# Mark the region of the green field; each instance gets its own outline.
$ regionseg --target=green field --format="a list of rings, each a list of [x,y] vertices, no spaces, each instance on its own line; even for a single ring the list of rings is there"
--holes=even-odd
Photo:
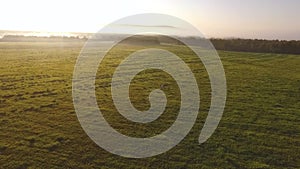
[[[162,48],[172,51],[176,54],[182,56],[195,73],[199,86],[201,98],[201,106],[197,122],[184,140],[171,150],[163,154],[149,158],[141,159],[130,159],[111,154],[96,145],[84,132],[77,119],[72,100],[72,79],[74,67],[84,41],[76,40],[63,42],[0,42],[0,49],[0,139],[0,168],[130,168],[300,168],[300,55],[271,54],[263,53],[249,53],[218,51],[225,70],[227,82],[227,100],[223,117],[215,133],[204,144],[198,145],[198,137],[209,108],[210,100],[210,88],[208,76],[204,68],[187,48],[179,45],[173,46],[167,45]],[[157,121],[143,125],[132,123],[125,120],[116,111],[111,100],[110,89],[110,77],[113,72],[110,68],[116,66],[122,57],[141,47],[120,45],[111,52],[104,61],[106,66],[99,69],[96,82],[97,100],[107,120],[119,131],[135,137],[147,137],[160,133],[170,126],[176,117],[178,106],[177,86],[168,75],[157,70],[149,70],[141,73],[133,80],[131,90],[132,102],[137,109],[146,110],[150,106],[147,99],[150,91],[160,86],[162,82],[167,86],[164,90],[169,99],[165,113]],[[113,54],[121,56],[115,58]]]

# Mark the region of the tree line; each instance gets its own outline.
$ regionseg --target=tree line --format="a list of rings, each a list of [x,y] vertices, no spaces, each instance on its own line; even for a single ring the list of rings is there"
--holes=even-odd
[[[229,39],[211,38],[210,40],[214,46],[216,50],[232,51],[247,52],[270,53],[293,54],[300,54],[300,41],[293,40],[289,41],[285,40],[273,40],[251,39],[242,39],[238,38],[234,39]],[[62,37],[58,36],[44,37],[12,35],[8,35],[0,38],[0,42],[29,41],[47,41],[52,40],[56,41],[81,40],[85,41],[89,38],[85,37],[81,37],[77,36],[73,37]],[[145,45],[146,43],[151,45],[155,44],[159,45],[162,41],[164,43],[171,44],[182,45],[182,43],[176,39],[165,36],[144,36],[136,35],[125,41],[126,43],[141,44]],[[108,34],[106,35],[100,35],[102,40],[113,40],[122,35],[116,35]],[[194,37],[186,37],[190,40],[194,40]]]
[[[293,40],[289,41],[283,40],[271,40],[251,39],[222,39],[212,38],[211,41],[217,50],[234,51],[249,52],[268,53],[272,53],[293,54],[300,54],[300,41]]]

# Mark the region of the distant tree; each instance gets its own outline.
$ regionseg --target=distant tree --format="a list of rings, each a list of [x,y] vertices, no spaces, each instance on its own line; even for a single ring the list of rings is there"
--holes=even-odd
[[[277,53],[296,54],[300,54],[300,41],[292,40],[293,41],[279,40],[271,40],[251,39],[220,39],[212,38],[211,41],[217,50],[238,51],[247,52],[251,52],[272,53]]]

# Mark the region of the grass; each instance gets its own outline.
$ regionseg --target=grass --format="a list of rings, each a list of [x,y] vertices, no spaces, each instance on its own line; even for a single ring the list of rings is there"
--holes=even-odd
[[[72,101],[72,76],[75,63],[84,42],[80,41],[72,42],[0,42],[0,89],[0,168],[300,168],[300,128],[299,124],[300,114],[300,55],[290,55],[255,53],[247,53],[218,51],[226,72],[228,96],[223,117],[216,131],[209,140],[202,145],[198,145],[198,137],[210,104],[210,92],[208,76],[202,65],[198,63],[188,49],[181,46],[163,46],[162,48],[172,51],[183,58],[188,64],[197,76],[197,80],[200,85],[201,103],[200,114],[192,130],[182,142],[168,152],[154,157],[142,159],[127,159],[109,153],[97,146],[85,133],[78,122]],[[147,97],[152,88],[159,88],[162,79],[167,86],[164,90],[168,98],[168,102],[166,110],[158,120],[145,125],[140,125],[126,120],[116,112],[111,100],[110,89],[110,77],[114,69],[103,70],[114,66],[127,54],[141,48],[134,46],[119,45],[110,54],[119,54],[121,58],[114,58],[108,55],[103,68],[99,68],[96,82],[97,100],[106,118],[114,128],[131,136],[146,137],[157,134],[169,127],[176,117],[178,106],[177,86],[167,74],[158,70],[147,70],[139,74],[133,81],[130,89],[132,102],[137,109],[144,110],[150,106]]]

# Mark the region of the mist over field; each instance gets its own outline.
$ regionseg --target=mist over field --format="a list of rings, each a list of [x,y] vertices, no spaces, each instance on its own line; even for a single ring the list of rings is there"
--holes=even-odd
[[[37,38],[35,42],[22,41],[0,42],[1,95],[0,106],[1,127],[0,152],[0,163],[3,168],[94,168],[102,167],[111,168],[206,168],[299,168],[299,127],[298,123],[299,115],[299,66],[300,62],[299,55],[218,51],[225,69],[227,81],[227,102],[223,117],[214,135],[205,143],[199,146],[196,140],[209,108],[211,91],[207,73],[203,65],[199,64],[187,47],[176,44],[164,44],[159,46],[150,39],[138,38],[125,41],[114,48],[104,61],[104,66],[98,70],[96,84],[97,101],[104,113],[105,117],[117,131],[136,137],[150,137],[163,131],[175,120],[178,109],[178,103],[177,88],[170,76],[158,70],[148,70],[139,74],[131,84],[132,102],[140,111],[149,108],[148,94],[152,89],[159,88],[164,84],[164,91],[168,98],[168,104],[164,114],[156,121],[150,124],[144,125],[128,121],[118,114],[113,105],[110,92],[111,73],[121,58],[134,51],[142,49],[144,43],[148,47],[156,47],[169,50],[177,54],[191,67],[200,86],[201,103],[197,121],[191,132],[178,146],[167,152],[157,156],[141,160],[124,158],[111,154],[100,148],[85,134],[77,120],[72,101],[72,75],[76,59],[85,42],[83,39],[71,38],[64,40],[47,40]],[[120,57],[113,57],[115,52]]]

